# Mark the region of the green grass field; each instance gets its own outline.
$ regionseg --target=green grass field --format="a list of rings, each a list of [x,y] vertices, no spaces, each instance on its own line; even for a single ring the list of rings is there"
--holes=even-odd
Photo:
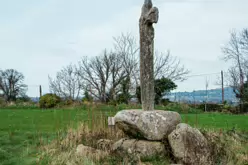
[[[89,120],[87,119],[92,117],[88,108],[74,108],[76,109],[58,110],[47,110],[33,109],[29,110],[25,109],[6,109],[0,110],[0,165],[21,164],[36,164],[35,161],[39,152],[39,147],[48,143],[55,138],[63,138],[68,128],[75,127],[81,122]],[[244,132],[248,132],[248,115],[232,115],[213,113],[202,113],[200,114],[182,114],[183,122],[189,123],[190,125],[208,129],[229,130],[233,129]],[[95,109],[93,114],[97,114],[102,111],[105,117],[114,115],[120,108],[115,108],[111,106],[103,106]]]

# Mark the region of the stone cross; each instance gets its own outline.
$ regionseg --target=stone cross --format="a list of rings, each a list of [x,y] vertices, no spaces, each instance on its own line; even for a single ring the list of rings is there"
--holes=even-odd
[[[141,93],[142,109],[146,111],[153,110],[154,110],[154,96],[155,98],[154,91],[154,64],[153,60],[154,52],[154,32],[153,23],[157,23],[159,14],[158,8],[154,7],[151,0],[145,0],[144,4],[143,4],[141,16],[139,21],[140,31],[140,73],[141,89]]]

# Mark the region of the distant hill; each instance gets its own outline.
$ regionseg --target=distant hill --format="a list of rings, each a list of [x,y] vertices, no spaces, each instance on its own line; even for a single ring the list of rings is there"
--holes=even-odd
[[[39,102],[39,97],[30,97],[31,100],[36,103]]]
[[[209,89],[206,93],[206,90],[198,90],[190,92],[177,92],[171,93],[165,97],[173,101],[181,102],[194,103],[202,103],[206,101],[207,99],[207,102],[216,103],[221,103],[222,101],[222,89],[220,88],[216,89]],[[231,104],[235,104],[237,101],[237,100],[234,93],[232,88],[230,87],[226,87],[228,88],[224,88],[224,98],[227,102]]]

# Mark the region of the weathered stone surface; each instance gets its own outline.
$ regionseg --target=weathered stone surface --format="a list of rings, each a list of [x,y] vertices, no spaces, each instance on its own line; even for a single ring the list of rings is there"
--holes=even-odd
[[[141,159],[146,159],[150,157],[159,156],[163,156],[166,154],[166,150],[164,144],[161,142],[147,141],[143,140],[129,139],[122,139],[113,144],[113,151],[122,156],[127,155],[132,156],[130,157],[135,157],[135,156]]]
[[[173,153],[176,159],[177,158],[180,163],[194,165],[207,165],[211,164],[209,161],[210,154],[207,140],[205,138],[199,130],[191,127],[191,126],[182,123],[182,124],[177,125],[176,130],[173,131],[168,137],[170,146],[171,146]]]
[[[113,141],[108,139],[101,139],[97,141],[97,149],[99,149],[105,151],[110,151],[112,147]]]
[[[158,22],[158,18],[159,12],[157,8],[153,6],[152,1],[150,0],[145,0],[142,10],[141,16],[139,21],[140,31],[140,73],[141,91],[142,109],[146,111],[153,110],[154,110],[154,67],[153,63],[154,49],[154,32],[153,23],[157,23]]]
[[[166,111],[157,110],[153,111],[131,110],[124,110],[119,112],[115,115],[115,119],[116,125],[128,135],[131,137],[140,138],[151,140],[161,140],[168,137],[167,136],[176,128],[176,125],[180,123],[181,119],[180,115],[176,112]]]
[[[100,159],[105,157],[109,155],[108,153],[94,148],[87,146],[85,146],[81,144],[77,146],[76,151],[76,155],[89,158],[96,159]]]

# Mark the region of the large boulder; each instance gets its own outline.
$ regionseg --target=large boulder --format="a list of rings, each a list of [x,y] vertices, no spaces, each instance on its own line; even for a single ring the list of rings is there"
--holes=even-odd
[[[109,155],[108,152],[107,152],[93,148],[88,146],[83,146],[85,145],[81,144],[77,146],[76,150],[76,154],[77,156],[86,157],[92,159],[97,159],[97,160],[107,157]]]
[[[161,142],[150,141],[131,139],[122,139],[113,144],[112,150],[116,153],[121,156],[137,157],[141,159],[145,159],[152,158],[158,156],[164,157],[167,153],[164,144]]]
[[[181,123],[181,118],[179,114],[176,112],[157,110],[152,111],[132,110],[125,110],[118,112],[115,116],[115,120],[116,124],[123,132],[131,137],[142,139],[152,140],[157,141],[161,140],[165,138],[175,129],[177,124]]]
[[[180,163],[192,165],[207,165],[211,164],[210,159],[210,152],[207,140],[206,139],[199,130],[190,126],[186,124],[180,123],[182,124],[177,125],[176,129],[168,136],[169,143],[172,149],[173,154],[175,157],[179,162]]]

